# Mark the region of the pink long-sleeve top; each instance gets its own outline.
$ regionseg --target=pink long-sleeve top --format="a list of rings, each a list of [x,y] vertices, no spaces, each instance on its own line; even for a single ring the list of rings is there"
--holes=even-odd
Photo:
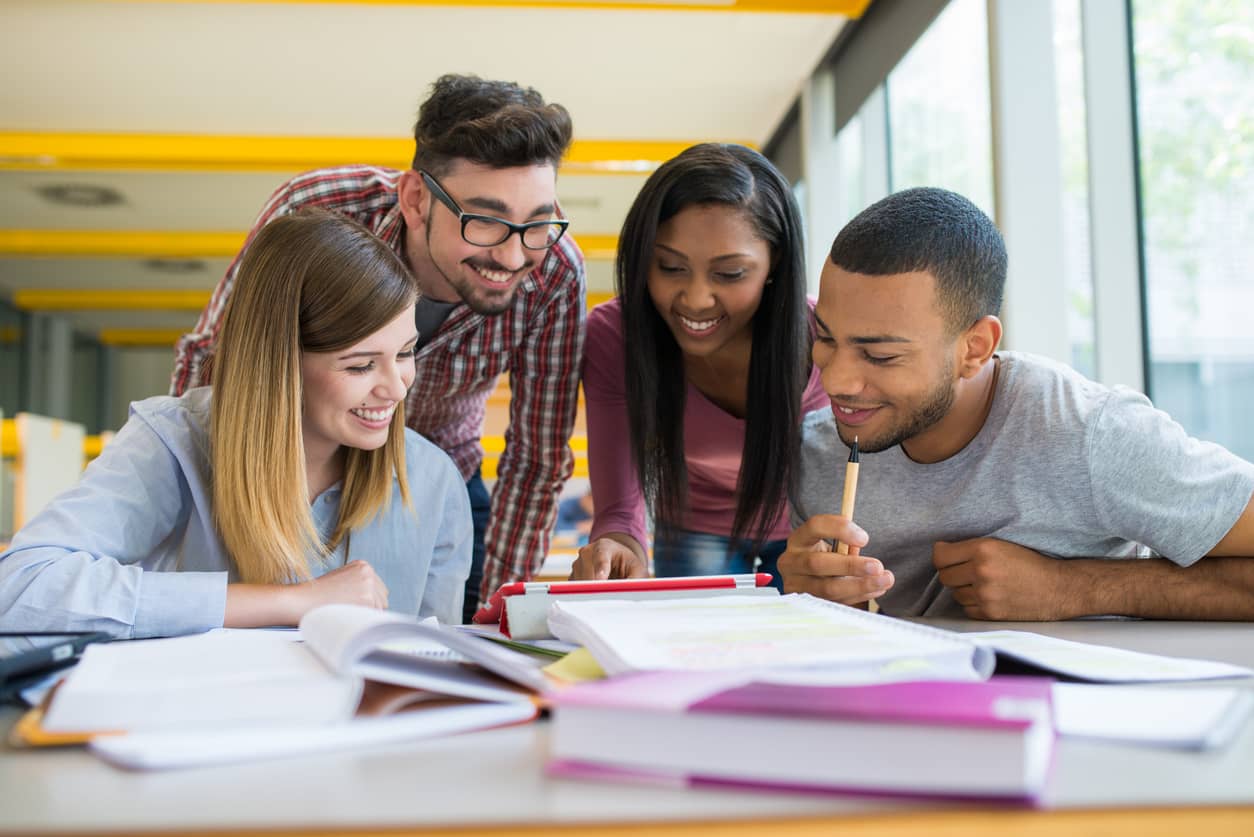
[[[590,536],[592,540],[611,532],[627,533],[647,548],[646,508],[632,459],[625,387],[625,362],[620,301],[616,298],[594,308],[588,315],[582,380],[586,402],[590,480],[595,504],[594,521]],[[729,537],[735,517],[736,485],[740,467],[746,422],[718,407],[689,382],[687,388],[684,419],[685,456],[689,479],[688,505],[680,525],[687,530]],[[802,396],[802,414],[830,404],[814,366]],[[768,539],[786,538],[790,532],[788,514],[783,514]]]

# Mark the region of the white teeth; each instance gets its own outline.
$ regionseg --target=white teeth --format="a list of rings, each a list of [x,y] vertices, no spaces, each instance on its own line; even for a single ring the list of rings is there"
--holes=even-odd
[[[359,408],[354,408],[350,411],[368,421],[375,422],[383,421],[391,417],[395,409],[396,405],[395,404],[385,409],[370,410]]]
[[[848,414],[852,414],[857,411],[852,409],[841,406],[837,408],[843,413]]]
[[[698,321],[687,318],[680,315],[678,318],[686,327],[694,331],[703,332],[712,328],[720,322],[722,318],[720,317],[709,320]]]
[[[494,283],[501,284],[507,283],[513,275],[513,272],[490,271],[480,267],[472,265],[473,269],[487,280]]]

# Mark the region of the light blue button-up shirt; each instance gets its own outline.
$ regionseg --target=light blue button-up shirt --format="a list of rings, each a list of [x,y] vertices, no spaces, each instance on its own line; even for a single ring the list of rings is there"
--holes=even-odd
[[[209,440],[210,388],[199,388],[177,398],[162,396],[133,403],[129,420],[74,487],[59,495],[16,534],[9,549],[0,555],[0,631],[40,631],[101,630],[121,638],[171,636],[207,630],[223,625],[227,584],[240,580],[212,521]],[[432,615],[447,623],[460,622],[464,583],[470,568],[473,529],[465,483],[446,453],[414,432],[406,429],[406,461],[412,508],[402,502],[398,486],[387,509],[350,534],[347,557],[343,542],[324,564],[313,563],[317,575],[356,559],[368,560],[388,589],[389,609],[424,617]],[[338,517],[341,487],[338,483],[315,498],[311,508],[315,524],[325,539],[331,533]]]

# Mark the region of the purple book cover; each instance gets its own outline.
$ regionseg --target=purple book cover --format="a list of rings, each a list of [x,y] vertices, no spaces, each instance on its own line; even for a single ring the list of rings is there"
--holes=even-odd
[[[710,712],[752,715],[776,715],[938,725],[1025,728],[1034,720],[1041,704],[1050,705],[1051,681],[1045,678],[995,677],[987,681],[918,681],[856,686],[833,686],[754,681],[745,675],[714,672],[648,672],[589,683],[562,690],[556,696],[556,706],[593,706],[676,712]]]

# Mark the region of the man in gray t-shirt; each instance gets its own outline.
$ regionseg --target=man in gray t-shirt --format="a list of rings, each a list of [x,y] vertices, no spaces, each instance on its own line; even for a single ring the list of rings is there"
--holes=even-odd
[[[998,317],[1007,260],[1000,235],[987,217],[959,195],[936,189],[914,189],[891,196],[867,209],[840,232],[824,270],[816,314],[820,325],[813,355],[833,405],[804,419],[799,487],[793,498],[795,530],[779,563],[785,587],[852,604],[874,599],[891,615],[966,615],[991,619],[1054,619],[1110,613],[1163,618],[1254,619],[1254,532],[1254,466],[1213,444],[1197,441],[1138,392],[1096,384],[1064,366],[1032,355],[996,351],[1002,333]],[[854,524],[839,515],[846,461],[855,436],[862,454]],[[848,556],[830,550],[838,540],[852,546]]]

